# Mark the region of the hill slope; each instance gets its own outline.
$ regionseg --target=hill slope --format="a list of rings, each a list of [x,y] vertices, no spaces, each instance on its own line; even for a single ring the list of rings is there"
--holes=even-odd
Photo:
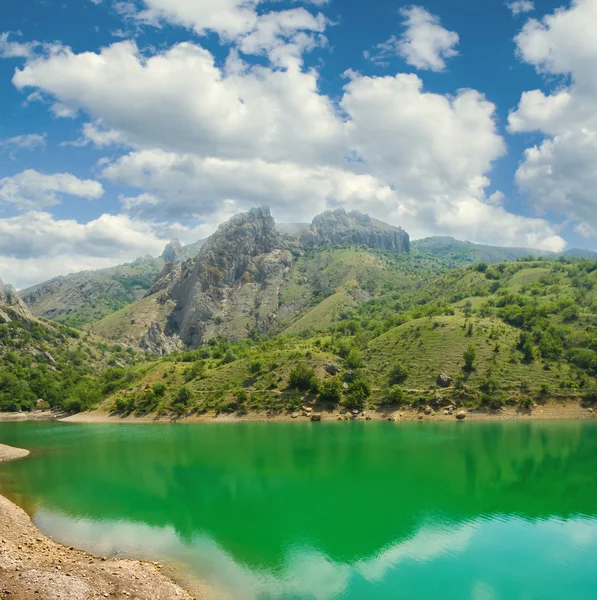
[[[83,337],[79,332],[64,325],[47,322],[33,316],[14,290],[0,282],[0,411],[13,411],[52,407],[72,411],[82,410],[100,401],[102,397],[121,386],[129,385],[135,378],[131,365],[137,360],[134,351],[126,351],[120,346],[109,347],[101,341]]]
[[[390,285],[377,295],[354,306],[344,305],[340,311],[328,310],[317,328],[300,322],[326,307],[324,300],[283,333],[264,340],[248,339],[233,342],[220,339],[193,351],[178,352],[148,364],[145,375],[135,383],[110,395],[103,404],[105,410],[128,413],[243,412],[257,410],[290,413],[307,404],[320,409],[338,405],[348,408],[389,406],[430,407],[436,411],[454,405],[468,409],[497,410],[508,404],[524,411],[549,400],[580,400],[590,405],[597,400],[597,261],[556,261],[540,260],[461,268],[430,277],[403,291]],[[326,300],[335,304],[338,292]]]
[[[80,327],[85,324],[99,319],[143,297],[151,287],[155,276],[160,273],[167,262],[180,262],[197,255],[203,241],[184,247],[177,240],[173,240],[166,247],[162,255],[156,259],[150,256],[139,258],[134,262],[95,271],[86,271],[58,277],[21,291],[21,296],[33,313],[44,318],[55,320],[73,327]]]

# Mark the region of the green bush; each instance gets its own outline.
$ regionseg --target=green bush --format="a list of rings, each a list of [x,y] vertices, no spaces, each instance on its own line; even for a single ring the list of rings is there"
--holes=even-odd
[[[369,382],[362,378],[356,378],[350,383],[346,394],[345,403],[348,407],[362,409],[371,392],[371,388]]]
[[[289,378],[288,387],[292,389],[297,389],[301,391],[317,391],[319,382],[317,377],[313,368],[309,367],[305,362],[300,362],[290,371]]]
[[[380,400],[380,405],[402,405],[406,403],[406,395],[403,389],[396,385],[392,385],[392,386],[385,388],[382,392]]]
[[[252,374],[255,375],[259,374],[262,370],[263,366],[262,367],[262,362],[259,360],[255,360],[250,363],[249,369]]]
[[[154,383],[152,387],[153,393],[156,397],[161,397],[165,395],[166,389],[166,385],[161,382],[157,382],[159,383]]]
[[[327,379],[321,384],[319,394],[319,400],[331,404],[336,405],[340,403],[342,399],[342,385],[340,380],[335,377]]]
[[[397,362],[391,368],[388,375],[388,380],[390,384],[402,384],[407,380],[408,376],[408,370],[404,364]]]
[[[347,355],[344,360],[347,367],[351,369],[359,369],[362,365],[362,358],[360,353],[357,348],[352,348]]]
[[[464,366],[465,370],[469,372],[474,369],[474,362],[476,359],[476,351],[473,345],[469,344],[468,348],[464,353]]]

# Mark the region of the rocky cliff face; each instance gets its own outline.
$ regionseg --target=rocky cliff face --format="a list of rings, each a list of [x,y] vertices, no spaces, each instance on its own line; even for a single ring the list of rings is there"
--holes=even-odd
[[[4,284],[0,279],[0,322],[8,323],[15,319],[22,319],[29,320],[34,318],[30,311],[13,286]]]
[[[301,244],[306,248],[313,248],[344,245],[364,245],[370,248],[388,251],[396,253],[408,252],[410,247],[410,240],[408,235],[402,228],[394,227],[373,219],[367,215],[354,210],[348,213],[341,208],[333,211],[327,211],[315,217],[310,227],[301,233],[300,238]]]
[[[179,334],[184,343],[195,346],[219,335],[233,338],[244,337],[254,328],[262,330],[270,326],[275,319],[279,289],[284,273],[292,265],[292,255],[284,247],[284,242],[277,230],[268,208],[256,208],[247,213],[237,215],[221,226],[204,244],[194,262],[185,263],[180,274],[170,289],[170,296],[177,305],[171,316],[170,328]]]
[[[178,263],[182,261],[185,257],[182,245],[178,239],[174,239],[169,243],[167,244],[161,256],[165,262]]]

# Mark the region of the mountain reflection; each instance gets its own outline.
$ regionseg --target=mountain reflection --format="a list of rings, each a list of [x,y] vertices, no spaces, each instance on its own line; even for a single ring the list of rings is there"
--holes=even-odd
[[[392,585],[393,597],[400,597],[398,589],[413,589],[415,575],[423,578],[430,562],[435,564],[428,597],[493,598],[503,590],[508,578],[493,582],[491,564],[504,552],[503,561],[511,563],[521,547],[535,555],[523,559],[528,573],[551,560],[560,568],[596,550],[594,517],[597,513],[597,428],[592,422],[419,424],[369,423],[185,425],[181,426],[26,424],[17,428],[0,424],[3,441],[39,450],[33,459],[0,466],[0,486],[14,497],[36,504],[36,521],[47,532],[65,536],[70,543],[108,554],[116,550],[183,563],[189,573],[233,589],[233,597],[278,598],[388,597],[386,585]],[[453,596],[445,595],[464,557],[480,577],[465,576]],[[483,554],[489,564],[477,564]],[[543,537],[546,547],[536,546]],[[551,554],[539,559],[550,548]]]

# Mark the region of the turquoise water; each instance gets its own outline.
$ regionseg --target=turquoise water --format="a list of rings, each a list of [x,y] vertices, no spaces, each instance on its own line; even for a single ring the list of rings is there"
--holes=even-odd
[[[530,600],[597,599],[597,425],[593,421],[514,423],[391,423],[367,422],[304,424],[90,425],[47,423],[0,423],[0,442],[32,449],[30,459],[0,465],[0,490],[27,509],[41,529],[60,541],[104,555],[131,555],[172,563],[182,569],[184,581],[204,580],[217,598],[266,599],[413,599]]]

